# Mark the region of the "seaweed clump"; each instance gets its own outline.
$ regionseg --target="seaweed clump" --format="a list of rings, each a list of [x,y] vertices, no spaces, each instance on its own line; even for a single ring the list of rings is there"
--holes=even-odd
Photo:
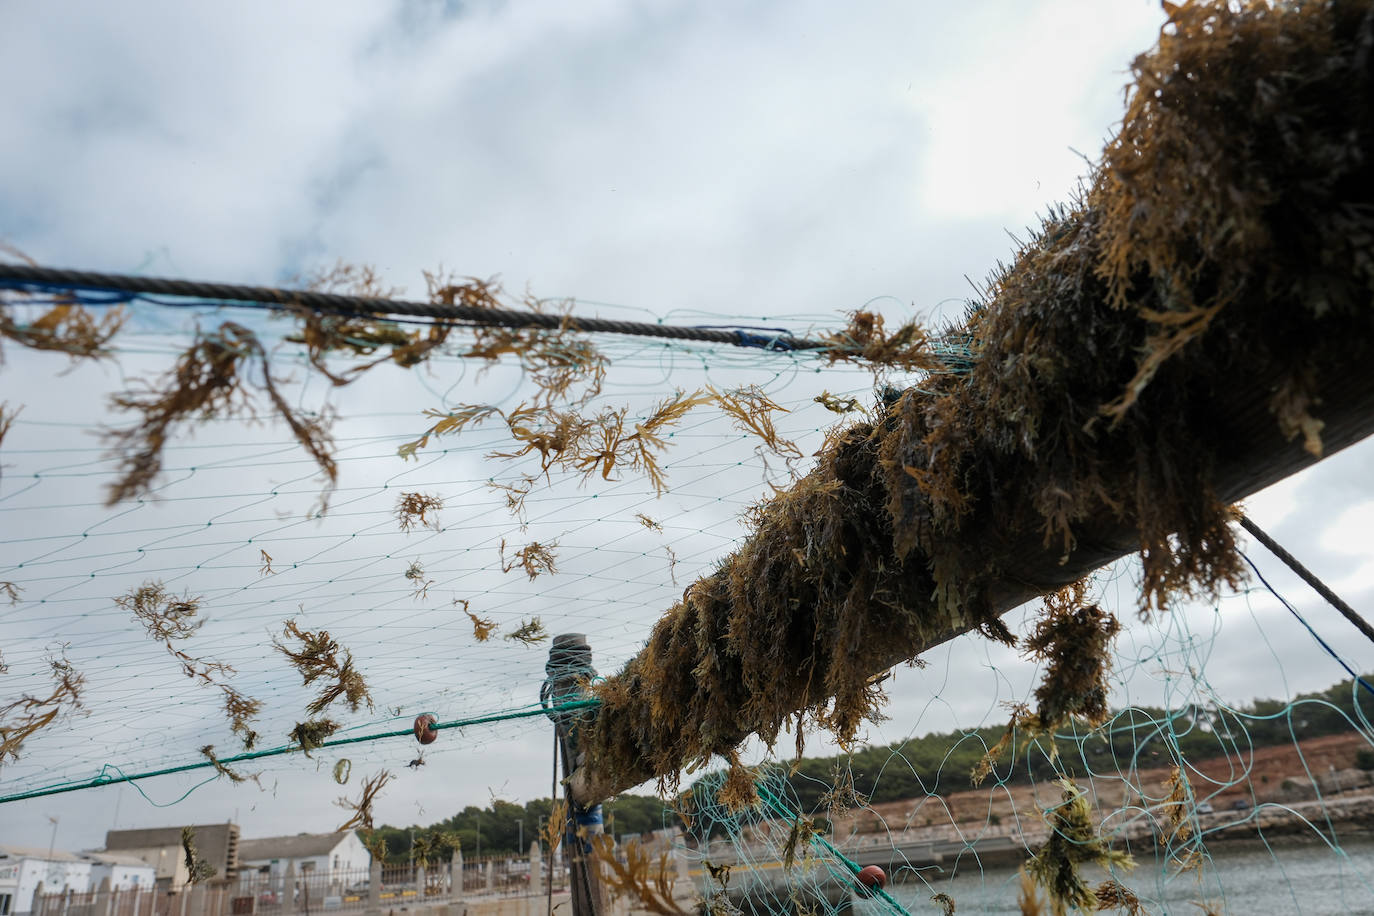
[[[364,679],[354,666],[353,656],[324,630],[314,632],[301,629],[294,619],[285,622],[283,638],[299,640],[299,648],[294,648],[286,642],[274,640],[274,648],[285,656],[303,677],[303,683],[308,686],[318,680],[325,680],[320,692],[306,707],[312,716],[321,713],[338,698],[344,698],[351,711],[356,712],[365,702],[369,710],[373,708],[373,702]]]
[[[442,498],[429,494],[414,492],[407,492],[400,495],[397,508],[397,514],[400,531],[409,532],[417,526],[429,527],[436,531],[440,531],[437,514],[444,506]]]
[[[810,473],[751,512],[752,535],[713,571],[689,586],[622,671],[594,688],[603,707],[581,730],[587,761],[572,785],[583,802],[728,752],[752,733],[771,745],[786,722],[800,715],[848,745],[880,708],[878,673],[954,635],[974,629],[1010,644],[1001,614],[1030,598],[1054,592],[1106,562],[1135,549],[1143,565],[1139,611],[1162,612],[1177,598],[1215,595],[1244,578],[1228,502],[1315,459],[1342,417],[1345,441],[1368,425],[1369,375],[1358,370],[1374,355],[1374,156],[1374,20],[1368,3],[1282,4],[1212,1],[1176,7],[1154,50],[1135,59],[1125,119],[1080,198],[1052,211],[945,339],[964,344],[939,349],[914,330],[897,336],[919,350],[910,366],[931,367],[918,388],[884,388],[866,418],[831,433]],[[1104,651],[1113,623],[1102,613],[1081,608],[1053,616],[1033,641],[1061,659],[1036,700],[1045,716],[1100,715],[1102,666],[1055,650],[1074,629]],[[854,353],[885,346],[859,322],[848,333]]]
[[[1059,783],[1063,790],[1063,801],[1044,815],[1053,831],[1046,843],[1026,864],[1026,872],[1047,892],[1054,916],[1063,916],[1069,906],[1085,910],[1098,908],[1099,898],[1080,876],[1078,869],[1085,864],[1096,864],[1105,869],[1134,867],[1134,862],[1128,853],[1111,850],[1099,835],[1092,821],[1090,807],[1084,794],[1070,779],[1060,779]],[[1130,893],[1114,881],[1103,886],[1112,900],[1126,899],[1122,892]]]
[[[335,801],[338,806],[354,812],[345,822],[337,828],[336,833],[359,828],[369,831],[373,829],[373,814],[372,807],[381,790],[395,777],[388,770],[382,770],[374,776],[364,779],[358,800],[349,800],[346,796]]]
[[[1052,732],[1074,715],[1081,717],[1092,727],[1100,726],[1109,716],[1107,679],[1111,666],[1111,642],[1121,627],[1114,615],[1085,600],[1085,585],[1081,581],[1045,598],[1045,612],[1023,644],[1026,656],[1046,663],[1046,671],[1036,691],[1038,724],[1041,729]]]
[[[341,727],[340,723],[330,719],[321,719],[297,723],[288,735],[289,739],[297,743],[306,756],[310,756],[310,751],[322,747],[330,736],[334,734]]]
[[[217,869],[201,856],[195,843],[195,832],[194,828],[187,826],[181,829],[181,842],[188,883],[195,884],[208,880],[217,874]]]
[[[76,671],[64,655],[48,658],[53,684],[52,690],[45,696],[24,695],[0,708],[0,765],[8,758],[17,760],[25,741],[63,716],[78,713],[84,709],[82,700],[85,689],[85,677]],[[0,673],[8,669],[0,659]]]

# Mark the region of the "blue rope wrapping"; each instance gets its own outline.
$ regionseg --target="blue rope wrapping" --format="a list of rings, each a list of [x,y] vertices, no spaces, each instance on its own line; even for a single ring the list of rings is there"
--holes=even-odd
[[[749,333],[743,330],[736,329],[735,332],[741,346],[750,347],[774,351],[789,351],[796,348],[776,337],[771,338]]]
[[[1316,631],[1305,619],[1265,578],[1256,565],[1245,553],[1241,552],[1241,556],[1254,572],[1258,579],[1271,594],[1280,601],[1287,610],[1302,624],[1318,643],[1357,683],[1374,697],[1374,687],[1357,674],[1352,668]]]

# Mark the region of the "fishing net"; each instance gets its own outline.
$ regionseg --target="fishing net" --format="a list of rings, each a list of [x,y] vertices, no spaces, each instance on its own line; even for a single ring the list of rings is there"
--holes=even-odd
[[[643,632],[676,594],[738,539],[742,511],[788,477],[801,452],[760,456],[761,440],[728,413],[703,405],[665,430],[660,473],[671,489],[660,495],[646,474],[629,466],[589,476],[542,468],[538,452],[516,461],[486,457],[513,449],[509,429],[497,423],[444,436],[406,461],[397,452],[434,422],[422,412],[471,403],[512,412],[541,391],[519,367],[440,353],[422,373],[395,369],[354,389],[323,386],[286,322],[228,311],[267,343],[283,396],[309,415],[336,414],[331,431],[339,478],[324,512],[321,467],[278,418],[211,417],[165,444],[159,476],[145,495],[106,506],[121,460],[99,436],[128,421],[89,392],[139,391],[181,355],[200,327],[221,324],[227,314],[205,306],[188,311],[136,304],[107,360],[69,366],[62,357],[11,349],[5,370],[43,392],[13,417],[3,448],[4,578],[16,591],[2,608],[7,695],[47,699],[64,665],[81,678],[79,711],[62,696],[36,712],[61,711],[3,764],[6,797],[180,767],[301,745],[291,734],[301,723],[330,720],[329,742],[407,731],[417,713],[433,712],[441,726],[487,718],[424,751],[432,758],[549,726],[537,703],[551,633],[587,633],[601,670],[611,670],[641,646]],[[776,433],[812,450],[837,415],[814,399],[838,399],[855,411],[871,396],[871,377],[811,356],[628,338],[598,341],[615,370],[585,410],[624,409],[629,428],[682,391],[750,387],[781,400]],[[328,763],[346,755],[355,769],[404,768],[418,749],[402,737],[326,750]],[[300,653],[322,630],[338,644],[335,661],[305,685]],[[307,708],[350,656],[367,695],[343,693],[313,711]],[[318,766],[296,758],[254,757],[232,770],[267,774],[277,767]],[[20,319],[41,317],[51,305],[28,298],[11,306]],[[262,707],[236,720],[230,700]],[[510,504],[513,485],[530,491],[518,509]],[[639,320],[643,313],[602,307],[602,311]],[[743,316],[712,316],[711,323],[740,322]],[[780,318],[804,329],[807,315]]]
[[[1374,27],[1367,5],[1172,5],[1158,54],[1138,61],[1128,117],[1082,200],[1055,211],[958,325],[938,334],[860,310],[843,329],[818,321],[816,349],[777,351],[778,326],[805,335],[806,316],[694,316],[738,331],[744,347],[579,335],[567,320],[521,329],[500,323],[406,322],[275,302],[287,321],[211,304],[27,286],[3,310],[9,372],[40,382],[31,403],[4,408],[5,677],[20,698],[4,707],[4,802],[192,767],[223,780],[311,760],[342,783],[353,765],[400,767],[415,747],[397,748],[418,713],[466,736],[460,750],[545,725],[535,703],[549,633],[585,632],[608,678],[592,685],[580,728],[587,755],[570,788],[584,802],[653,778],[672,796],[684,767],[730,766],[678,801],[713,908],[1045,909],[1254,908],[1244,867],[1279,874],[1286,905],[1317,910],[1368,907],[1368,852],[1359,845],[1371,739],[1358,669],[1293,605],[1291,635],[1254,605],[1255,597],[1230,501],[1368,433],[1369,244],[1367,63]],[[911,742],[863,749],[883,711],[889,667],[984,640],[983,714],[945,723],[935,755]],[[1246,683],[1218,686],[1219,657],[1247,612],[1271,658],[1244,658]],[[499,310],[492,284],[428,277],[432,304]],[[1338,688],[1306,697],[1284,681],[1313,635]],[[963,658],[921,689],[953,710],[976,665]],[[788,765],[787,735],[801,756],[807,734],[846,752],[819,773]],[[375,275],[344,267],[316,283],[385,298]],[[366,780],[352,823],[368,824],[384,778]],[[882,864],[891,883],[855,900],[865,864]],[[1137,564],[1088,581],[1082,575],[1138,548]],[[1220,862],[1249,843],[1253,860],[1231,873]],[[1045,605],[1020,621],[1002,616],[1036,595]],[[54,378],[46,349],[81,360]],[[777,764],[751,766],[750,735]],[[72,443],[108,424],[105,442]]]

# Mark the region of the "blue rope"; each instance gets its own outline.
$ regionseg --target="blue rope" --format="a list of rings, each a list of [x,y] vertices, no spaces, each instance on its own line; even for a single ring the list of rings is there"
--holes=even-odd
[[[1357,674],[1353,669],[1315,630],[1291,604],[1268,582],[1255,564],[1245,553],[1241,551],[1241,556],[1254,572],[1258,579],[1271,594],[1278,599],[1289,612],[1304,626],[1317,642],[1357,683],[1374,697],[1374,687]]]

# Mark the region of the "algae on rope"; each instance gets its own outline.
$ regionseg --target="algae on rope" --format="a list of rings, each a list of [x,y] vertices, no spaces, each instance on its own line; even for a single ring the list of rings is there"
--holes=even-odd
[[[866,418],[831,433],[807,476],[751,512],[752,535],[664,615],[640,653],[595,689],[604,706],[581,731],[585,760],[571,784],[583,804],[656,776],[671,783],[681,769],[728,753],[752,733],[771,746],[789,720],[806,721],[850,743],[881,701],[878,673],[970,628],[1012,643],[1000,615],[1033,596],[1051,593],[1134,548],[1143,564],[1140,613],[1161,613],[1175,599],[1219,594],[1244,578],[1228,503],[1374,431],[1374,382],[1364,368],[1374,356],[1374,76],[1365,63],[1374,44],[1374,5],[1365,0],[1295,5],[1213,0],[1177,7],[1155,50],[1136,58],[1125,120],[1080,198],[1050,213],[947,339],[963,342],[939,355],[915,329],[898,336],[917,351],[911,366],[942,365],[912,389],[883,389]],[[1054,677],[1036,698],[1045,715],[1098,714],[1100,677]],[[1073,625],[1088,629],[1101,649],[1114,623],[1082,608],[1031,640],[1049,653]],[[858,322],[849,339],[863,343],[864,324]]]

